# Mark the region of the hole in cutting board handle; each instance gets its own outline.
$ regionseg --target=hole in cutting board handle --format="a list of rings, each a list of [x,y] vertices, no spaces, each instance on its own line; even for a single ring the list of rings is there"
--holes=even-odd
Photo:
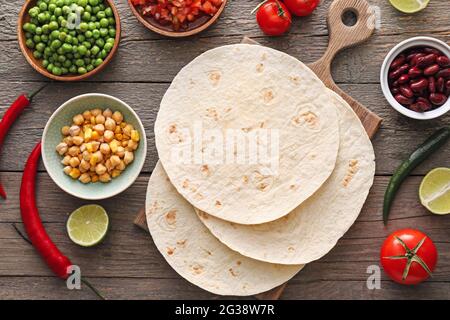
[[[351,8],[347,9],[346,8],[342,14],[341,19],[344,25],[348,27],[352,27],[356,25],[358,21],[358,12],[355,10]]]

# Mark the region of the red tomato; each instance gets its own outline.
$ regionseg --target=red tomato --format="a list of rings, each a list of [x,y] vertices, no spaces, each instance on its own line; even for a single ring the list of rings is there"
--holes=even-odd
[[[272,36],[276,36],[281,35],[288,31],[291,25],[292,21],[291,15],[286,7],[283,3],[278,0],[269,0],[261,5],[258,9],[256,16],[257,21],[262,31],[266,34]]]
[[[307,16],[311,14],[316,8],[321,0],[283,0],[287,7],[291,13],[297,16]]]
[[[435,269],[438,255],[437,250],[432,240],[425,234],[417,230],[411,229],[403,229],[395,232],[387,237],[382,246],[380,254],[381,263],[386,274],[397,283],[409,285],[413,284],[417,284],[427,279]]]

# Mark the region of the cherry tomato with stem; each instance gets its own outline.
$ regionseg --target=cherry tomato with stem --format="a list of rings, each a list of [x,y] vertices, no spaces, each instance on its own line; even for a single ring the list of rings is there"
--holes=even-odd
[[[283,34],[289,30],[291,26],[292,22],[292,17],[290,13],[286,7],[281,1],[277,0],[270,0],[262,2],[259,6],[257,6],[253,12],[257,11],[256,16],[257,21],[262,31],[266,34],[270,36],[278,36]]]
[[[283,0],[289,11],[293,14],[297,16],[307,16],[311,14],[317,7],[320,2],[320,0]]]
[[[401,284],[410,285],[417,284],[424,281],[430,277],[436,266],[438,255],[437,250],[432,240],[425,234],[420,231],[412,229],[403,229],[394,232],[386,238],[382,246],[380,254],[381,263],[386,274],[394,281]]]

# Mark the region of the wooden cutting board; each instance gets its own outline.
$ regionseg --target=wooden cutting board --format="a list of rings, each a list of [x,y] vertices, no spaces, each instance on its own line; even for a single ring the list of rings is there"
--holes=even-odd
[[[382,119],[343,91],[335,83],[331,74],[331,63],[338,52],[344,49],[360,43],[368,39],[374,31],[374,26],[375,18],[373,12],[368,3],[364,0],[335,0],[330,6],[327,19],[329,31],[329,44],[324,56],[317,61],[308,65],[326,85],[326,86],[342,96],[353,109],[360,119],[364,127],[370,138],[373,138],[381,125]],[[254,296],[258,299],[263,300],[278,300],[285,288],[286,284],[282,285],[267,292]],[[145,209],[142,207],[133,223],[148,232],[145,213]],[[356,24],[350,27],[345,25],[342,21],[343,14],[349,11],[353,12],[357,18]],[[242,43],[255,44],[259,44],[250,38],[244,37]]]

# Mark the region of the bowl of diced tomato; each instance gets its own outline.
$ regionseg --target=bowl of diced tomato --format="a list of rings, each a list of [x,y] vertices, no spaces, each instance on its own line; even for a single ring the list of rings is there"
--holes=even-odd
[[[223,11],[228,0],[128,0],[129,5],[133,13],[142,24],[149,29],[161,35],[172,37],[184,37],[193,35],[203,31],[216,22]]]

